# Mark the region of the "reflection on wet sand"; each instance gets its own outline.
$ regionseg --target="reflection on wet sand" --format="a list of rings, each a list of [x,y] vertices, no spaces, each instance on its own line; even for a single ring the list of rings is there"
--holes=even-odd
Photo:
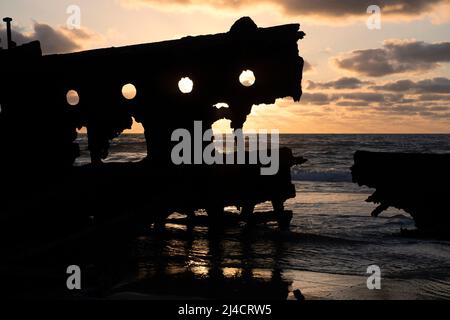
[[[243,231],[238,228],[225,231],[221,229],[208,230],[204,227],[193,227],[174,224],[167,224],[165,231],[153,232],[137,239],[135,256],[137,268],[134,279],[115,287],[114,293],[123,292],[134,292],[139,294],[176,296],[181,297],[247,299],[272,299],[283,300],[287,299],[290,289],[291,281],[286,280],[283,275],[283,271],[278,267],[278,258],[282,256],[283,244],[266,240],[262,243],[254,243],[254,236],[250,230]]]
[[[164,229],[147,228],[136,236],[136,232],[118,233],[113,227],[97,232],[90,237],[84,237],[82,241],[65,242],[63,246],[53,248],[32,256],[28,259],[10,263],[11,267],[4,271],[8,276],[5,286],[10,297],[77,299],[81,298],[132,299],[220,298],[237,299],[259,299],[286,300],[292,291],[291,285],[293,277],[286,277],[286,273],[280,266],[289,259],[288,249],[293,244],[277,236],[265,236],[266,233],[281,235],[276,226],[267,225],[244,228],[237,226],[224,228],[216,227],[211,229],[205,226],[183,225],[176,223],[168,223]],[[66,269],[71,264],[77,264],[82,271],[82,291],[68,291],[66,285],[67,276]]]

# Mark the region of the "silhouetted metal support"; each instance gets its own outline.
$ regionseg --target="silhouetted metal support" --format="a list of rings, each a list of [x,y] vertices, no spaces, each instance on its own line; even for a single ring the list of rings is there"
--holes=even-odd
[[[9,49],[13,49],[11,48],[15,47],[15,43],[12,41],[11,30],[11,26],[12,18],[8,17],[6,17],[2,20],[6,23],[7,37],[7,48]]]

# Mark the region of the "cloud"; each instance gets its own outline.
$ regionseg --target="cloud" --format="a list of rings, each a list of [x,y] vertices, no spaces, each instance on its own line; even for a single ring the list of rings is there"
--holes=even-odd
[[[47,24],[34,22],[33,27],[33,31],[29,33],[24,32],[17,28],[13,28],[12,33],[12,38],[18,45],[35,40],[40,40],[42,51],[44,54],[63,53],[71,52],[83,49],[85,45],[100,38],[99,36],[86,29],[78,29],[70,30],[63,27],[54,28]],[[0,30],[1,44],[6,44],[5,27],[1,25]]]
[[[341,57],[335,58],[334,61],[339,68],[354,72],[358,74],[373,77],[379,77],[394,74],[411,72],[426,71],[434,69],[440,65],[439,63],[445,63],[450,62],[450,42],[428,43],[422,41],[410,40],[386,40],[383,44],[383,48],[374,49],[358,50],[348,53]]]
[[[343,77],[334,81],[326,82],[320,82],[308,81],[308,89],[312,90],[319,89],[356,89],[364,87],[364,86],[374,84],[373,82],[367,81],[362,81],[356,78],[352,77]]]
[[[427,94],[423,94],[418,97],[418,100],[423,101],[450,101],[450,95],[445,95]]]
[[[185,9],[191,7],[202,7],[220,10],[236,10],[253,8],[259,5],[270,5],[276,8],[286,15],[299,16],[320,16],[338,18],[342,18],[360,16],[365,18],[368,15],[366,11],[369,6],[374,4],[379,6],[384,17],[416,17],[426,13],[431,13],[439,10],[439,6],[448,4],[450,0],[380,0],[376,1],[370,0],[347,0],[343,1],[329,0],[232,0],[228,1],[220,0],[122,0],[122,3],[129,5],[136,5],[143,4],[151,6],[155,8],[180,8]]]
[[[373,110],[380,113],[399,115],[400,116],[420,116],[426,118],[436,119],[440,119],[450,121],[450,107],[446,106],[430,106],[426,104],[404,104],[406,105],[390,106],[379,106]]]
[[[376,85],[372,82],[362,80],[355,78],[341,78],[334,81],[326,82],[309,82],[307,89],[312,91],[305,92],[300,103],[305,106],[315,106],[314,110],[327,107],[335,110],[344,109],[347,116],[352,117],[351,114],[360,116],[360,112],[369,118],[376,117],[394,117],[405,120],[412,116],[418,119],[450,123],[450,79],[444,78],[423,79],[418,81],[402,80]],[[313,91],[324,89],[331,90],[326,92]]]
[[[450,79],[442,77],[437,77],[430,79],[426,79],[415,82],[407,79],[403,80],[399,80],[394,82],[390,82],[383,85],[371,87],[376,90],[388,91],[395,92],[403,92],[426,93],[450,93]]]
[[[303,93],[301,100],[301,103],[304,104],[321,105],[325,105],[329,104],[333,101],[332,100],[329,95],[321,93]]]
[[[369,92],[357,92],[355,93],[350,93],[336,94],[332,96],[334,100],[344,99],[349,100],[361,101],[369,103],[376,102],[384,102],[389,99],[390,100],[398,100],[402,99],[396,95],[387,95],[379,93]]]
[[[309,62],[305,60],[304,63],[303,71],[306,72],[313,71],[314,68],[313,67]]]
[[[351,107],[366,107],[370,105],[370,103],[365,101],[356,101],[342,100],[344,101],[340,101],[336,102],[336,106]]]
[[[348,106],[357,104],[368,105],[374,103],[383,103],[387,104],[400,103],[411,102],[411,99],[405,99],[403,94],[400,93],[390,94],[374,92],[354,92],[332,93],[309,92],[305,92],[302,96],[301,101],[303,104],[322,105],[331,104],[335,103],[337,105],[345,106],[347,102]]]

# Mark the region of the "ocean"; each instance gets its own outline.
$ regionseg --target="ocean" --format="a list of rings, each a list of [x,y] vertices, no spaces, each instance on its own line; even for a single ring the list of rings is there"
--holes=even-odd
[[[146,287],[137,284],[160,273],[172,275],[192,275],[201,279],[216,277],[217,272],[224,278],[238,278],[250,274],[252,278],[272,279],[278,276],[289,284],[290,293],[288,298],[292,299],[292,290],[298,288],[309,299],[414,299],[450,299],[450,241],[409,238],[400,235],[401,228],[414,229],[414,221],[404,211],[391,208],[375,219],[369,215],[376,205],[364,202],[373,190],[352,183],[350,171],[355,150],[410,152],[450,153],[450,135],[364,135],[286,134],[280,136],[280,144],[291,148],[295,155],[305,157],[309,161],[301,166],[292,168],[292,175],[296,188],[296,197],[287,201],[286,208],[293,211],[293,219],[289,232],[280,232],[275,225],[259,226],[251,231],[245,231],[240,227],[233,227],[225,230],[217,242],[211,240],[206,227],[198,225],[192,229],[177,224],[167,223],[165,236],[143,235],[136,239],[133,245],[134,258],[127,279],[122,282],[123,291],[148,293]],[[144,135],[123,135],[112,142],[108,161],[137,161],[146,156]],[[366,281],[369,276],[366,269],[372,265],[378,266],[381,271],[381,290],[368,290]],[[85,136],[79,136],[82,154],[77,161],[80,165],[89,161]],[[257,206],[256,210],[271,210],[271,204],[265,203]]]

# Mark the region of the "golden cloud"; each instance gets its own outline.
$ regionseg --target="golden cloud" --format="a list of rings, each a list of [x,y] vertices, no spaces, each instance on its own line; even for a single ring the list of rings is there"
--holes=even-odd
[[[450,0],[347,0],[343,1],[327,0],[233,0],[226,1],[224,0],[120,0],[124,5],[131,6],[147,5],[157,9],[167,9],[171,10],[178,9],[185,10],[191,8],[200,8],[213,9],[224,12],[229,11],[234,12],[242,10],[254,9],[258,7],[270,6],[275,8],[281,13],[288,16],[328,18],[334,21],[338,20],[346,20],[353,18],[367,18],[367,8],[372,5],[378,5],[384,18],[398,18],[416,19],[425,15],[430,15],[434,21],[443,20],[442,11],[443,6],[450,7]],[[446,21],[449,15],[445,15]]]

